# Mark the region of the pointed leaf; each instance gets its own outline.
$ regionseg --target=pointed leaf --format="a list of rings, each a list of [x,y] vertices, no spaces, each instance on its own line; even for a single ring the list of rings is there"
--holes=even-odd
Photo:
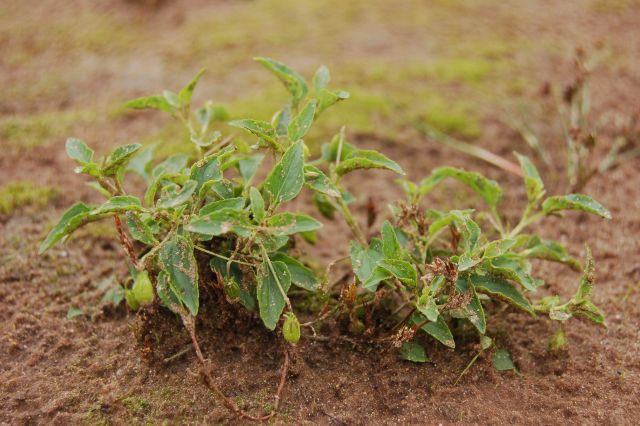
[[[240,211],[228,208],[219,210],[215,210],[205,215],[196,217],[189,222],[184,228],[187,231],[210,236],[217,236],[232,232],[245,238],[250,236],[252,231],[252,226],[245,211]]]
[[[383,269],[406,285],[414,288],[417,284],[417,273],[415,267],[411,263],[401,260],[387,258],[379,261],[378,260],[377,267]]]
[[[62,216],[59,221],[51,230],[43,242],[39,245],[39,254],[43,253],[54,245],[64,237],[77,228],[76,225],[90,213],[91,207],[81,202],[78,202],[68,209]]]
[[[517,256],[507,254],[493,258],[488,263],[490,269],[511,279],[519,283],[528,290],[533,291],[543,285],[545,281],[538,279],[534,279],[530,274],[530,263],[524,259]]]
[[[146,97],[143,97],[132,100],[126,103],[125,106],[132,109],[154,109],[163,111],[171,113],[173,109],[172,105],[162,96],[150,96]]]
[[[192,316],[197,316],[199,305],[199,287],[197,263],[193,251],[193,246],[191,242],[184,237],[179,235],[174,235],[171,239],[164,243],[159,252],[159,262],[162,268],[166,273],[169,286],[178,299],[186,306]]]
[[[276,136],[275,130],[270,123],[263,121],[248,119],[241,119],[228,122],[227,124],[247,131],[264,140],[272,145],[279,151],[281,148]]]
[[[285,296],[291,285],[291,277],[287,266],[282,262],[278,261],[272,262],[273,271],[269,266],[265,260],[260,267],[256,278],[257,282],[257,296],[261,320],[269,330],[274,330],[286,304],[285,300]]]
[[[607,219],[611,219],[611,213],[602,205],[588,196],[581,194],[568,194],[570,195],[558,196],[553,196],[546,199],[542,204],[543,211],[546,215],[563,210],[578,210],[583,211],[600,216]]]
[[[498,297],[512,304],[518,308],[527,312],[532,315],[535,315],[533,308],[530,303],[512,284],[500,277],[486,275],[470,274],[470,280],[477,291]]]
[[[126,166],[135,153],[141,148],[141,144],[127,144],[129,145],[124,145],[117,148],[108,156],[102,169],[102,173],[106,176],[115,176],[122,167]]]
[[[214,157],[210,158],[201,160],[193,164],[190,171],[190,179],[197,182],[195,192],[199,192],[203,185],[208,181],[222,179],[222,173],[220,169],[220,164],[218,159]]]
[[[403,176],[405,173],[399,165],[382,154],[376,151],[368,150],[357,150],[350,153],[336,168],[336,173],[341,176],[353,171],[361,169],[369,169],[373,168],[390,170]]]
[[[303,77],[281,62],[269,58],[261,57],[253,58],[272,72],[282,81],[292,97],[293,106],[297,108],[297,106],[301,100],[305,97],[308,91],[307,85]]]
[[[265,205],[264,200],[257,188],[251,186],[250,191],[250,198],[251,208],[254,218],[256,222],[261,223],[265,217]]]
[[[481,334],[484,334],[486,330],[486,320],[484,310],[473,286],[470,282],[468,276],[464,275],[460,275],[456,282],[456,290],[460,293],[472,292],[472,298],[468,305],[462,308],[466,318],[472,323]]]
[[[267,195],[270,202],[278,204],[295,198],[299,193],[304,183],[304,146],[302,142],[298,141],[289,148],[272,170],[266,179],[263,185],[263,190]]]
[[[93,160],[94,151],[87,146],[84,142],[79,139],[73,138],[68,138],[65,145],[67,154],[70,158],[83,165],[84,164],[89,163]]]
[[[529,158],[516,152],[515,154],[519,161],[524,175],[526,189],[529,203],[533,204],[538,202],[545,192],[544,188],[544,184],[540,176],[538,171]]]
[[[444,318],[443,318],[441,314],[435,322],[428,322],[421,327],[422,330],[444,345],[451,348],[455,348],[455,342],[452,334]],[[412,318],[412,322],[417,325],[423,323],[426,319],[425,317],[419,314],[414,314]]]
[[[291,235],[296,233],[312,231],[316,230],[322,227],[322,223],[307,215],[296,213],[289,213],[287,212],[274,215],[267,219],[267,224],[270,228],[270,232],[276,235]]]
[[[157,203],[157,207],[162,208],[174,208],[181,205],[190,200],[192,196],[195,192],[199,182],[192,180],[188,180],[180,190],[180,191],[176,193],[166,197],[161,198]]]
[[[378,261],[384,258],[381,241],[375,237],[370,243],[368,248],[364,249],[360,244],[354,241],[351,242],[350,251],[351,262],[353,270],[361,283],[365,282],[368,280],[376,266]]]
[[[179,101],[182,106],[186,106],[190,104],[193,92],[200,79],[205,71],[203,67],[192,80],[191,82],[181,89],[178,95]]]
[[[316,291],[319,284],[320,284],[320,280],[311,270],[298,260],[283,253],[279,252],[269,257],[274,261],[278,261],[284,263],[288,268],[291,278],[292,283],[299,287],[312,292]]]
[[[200,209],[199,216],[205,216],[213,212],[225,209],[238,210],[244,209],[246,200],[240,196],[236,198],[232,198],[215,201],[209,203]]]
[[[305,136],[312,125],[315,114],[317,104],[316,100],[312,99],[305,106],[302,110],[291,122],[288,127],[288,139],[293,142],[297,141]]]
[[[413,362],[420,363],[431,362],[426,354],[424,348],[420,344],[413,342],[404,342],[402,346],[400,351],[402,359],[404,359]]]

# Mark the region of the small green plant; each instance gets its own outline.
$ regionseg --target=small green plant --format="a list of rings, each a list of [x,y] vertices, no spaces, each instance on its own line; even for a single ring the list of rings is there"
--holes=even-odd
[[[277,412],[289,362],[288,346],[284,343],[284,361],[274,403],[263,417],[247,414],[216,385],[209,362],[203,357],[196,335],[195,320],[200,311],[200,286],[210,282],[227,301],[258,312],[265,327],[276,332],[294,346],[315,323],[347,312],[352,333],[374,333],[369,307],[387,324],[402,313],[403,317],[395,326],[381,327],[384,339],[401,348],[402,357],[417,362],[428,362],[427,354],[413,338],[419,329],[448,347],[456,346],[450,324],[454,321],[470,323],[480,335],[483,350],[489,349],[485,306],[491,299],[503,299],[531,315],[545,313],[562,322],[576,315],[604,325],[604,317],[589,299],[593,284],[593,265],[589,255],[585,274],[575,297],[564,303],[554,296],[533,303],[526,297],[544,283],[531,275],[530,259],[539,258],[566,263],[576,269],[579,265],[560,244],[524,233],[528,226],[549,215],[556,215],[565,210],[581,210],[609,218],[609,212],[591,198],[577,194],[547,197],[536,168],[526,157],[519,156],[529,201],[518,224],[509,228],[498,211],[502,190],[498,184],[478,174],[449,167],[439,168],[418,184],[406,180],[400,181],[408,197],[391,206],[392,217],[384,223],[378,236],[369,238],[349,208],[354,199],[344,186],[343,176],[364,169],[381,169],[404,175],[401,166],[377,151],[358,148],[347,142],[344,127],[322,150],[320,157],[311,161],[304,139],[314,121],[330,106],[349,97],[347,92],[328,89],[329,71],[321,66],[315,74],[311,91],[303,77],[282,63],[266,58],[256,59],[282,81],[292,97],[268,122],[245,118],[227,123],[256,137],[256,143],[250,146],[238,138],[222,138],[211,102],[193,112],[190,98],[203,72],[177,93],[171,92],[130,101],[130,108],[164,110],[183,124],[199,156],[191,161],[185,154],[175,154],[154,165],[151,152],[134,143],[118,147],[99,161],[84,141],[69,139],[66,145],[67,154],[78,163],[77,172],[91,176],[90,185],[106,197],[100,206],[78,202],[66,211],[41,244],[41,254],[87,223],[105,219],[113,219],[123,248],[131,262],[132,277],[124,287],[108,282],[104,300],[118,304],[124,299],[133,311],[149,303],[159,303],[179,316],[189,333],[207,385],[229,410],[246,419],[265,420]],[[331,296],[327,276],[319,277],[294,254],[294,241],[299,238],[312,241],[322,222],[308,215],[286,210],[286,203],[299,197],[304,187],[309,190],[316,207],[324,217],[342,216],[354,235],[349,249],[354,278],[336,298]],[[487,211],[423,209],[423,198],[445,178],[453,178],[473,188],[488,205]],[[328,304],[315,319],[301,324],[288,293],[294,286]],[[143,195],[133,195],[125,190],[125,179],[131,172],[140,175],[148,185]],[[263,161],[268,154],[272,161]]]
[[[391,329],[398,330],[391,340],[407,354],[406,342],[411,342],[418,331],[422,331],[447,347],[456,347],[451,327],[453,321],[470,323],[481,337],[487,332],[487,311],[483,306],[493,300],[504,301],[532,316],[542,312],[559,321],[565,321],[572,317],[584,318],[604,326],[604,316],[590,300],[594,279],[593,261],[588,250],[584,273],[575,296],[563,304],[558,296],[545,297],[533,303],[529,296],[545,283],[532,274],[531,259],[541,259],[563,263],[574,269],[580,269],[580,262],[573,258],[561,244],[526,232],[529,226],[549,216],[556,216],[567,210],[579,210],[610,219],[610,213],[601,205],[589,197],[581,194],[546,197],[544,185],[535,167],[527,157],[517,154],[527,190],[528,203],[515,226],[508,227],[499,211],[503,191],[499,184],[476,173],[450,167],[439,167],[418,184],[405,180],[400,181],[407,198],[390,206],[391,218],[383,223],[379,236],[366,240],[359,226],[350,215],[342,194],[346,193],[340,184],[344,171],[352,171],[358,168],[379,167],[403,173],[396,164],[386,159],[373,163],[352,159],[360,150],[338,138],[323,148],[323,161],[328,164],[330,180],[340,189],[340,196],[334,198],[330,204],[333,209],[343,212],[357,239],[351,243],[350,256],[356,282],[363,290],[349,306],[369,306],[405,316]],[[488,207],[485,211],[465,210],[442,211],[422,208],[423,198],[445,179],[454,179],[475,191]],[[351,318],[354,323],[362,320],[355,309]],[[322,205],[321,213],[329,209]],[[417,353],[413,345],[412,358]]]
[[[194,318],[198,315],[200,305],[199,286],[203,275],[214,281],[230,303],[239,303],[249,310],[257,309],[264,324],[270,331],[278,328],[285,311],[284,338],[295,345],[300,335],[299,324],[287,292],[293,285],[307,291],[315,291],[320,279],[290,252],[291,242],[297,235],[309,238],[322,224],[308,215],[284,210],[283,204],[297,198],[305,185],[320,194],[333,195],[335,191],[326,175],[305,161],[308,151],[303,140],[314,120],[331,105],[348,97],[348,92],[328,90],[329,72],[324,66],[314,76],[313,97],[308,96],[309,89],[303,78],[285,65],[267,58],[256,59],[280,78],[291,94],[291,100],[269,122],[247,119],[228,123],[257,136],[257,143],[252,146],[220,137],[221,133],[213,128],[218,115],[210,102],[192,112],[191,97],[203,71],[178,93],[166,91],[161,95],[140,98],[127,103],[130,108],[160,110],[168,113],[183,124],[199,156],[191,163],[185,154],[174,155],[153,166],[150,150],[142,151],[139,144],[123,145],[98,161],[92,149],[79,139],[69,139],[66,144],[67,154],[79,164],[75,171],[94,178],[89,184],[106,197],[103,204],[95,206],[79,202],[68,209],[40,246],[41,254],[87,223],[110,218],[114,220],[121,242],[133,267],[133,285],[123,291],[128,307],[135,310],[157,297],[163,305],[181,317],[192,338],[199,360],[206,366],[196,339]],[[125,190],[124,181],[129,171],[142,176],[148,184],[143,196],[132,195]],[[207,382],[230,409],[242,416],[250,418],[218,389],[208,369],[204,369]],[[274,163],[263,182],[256,181],[260,167],[266,167],[265,154],[271,155]],[[198,257],[206,258],[207,269],[203,271],[198,265]],[[278,408],[278,396],[273,409],[267,416],[272,416]],[[284,377],[289,356],[285,353]]]

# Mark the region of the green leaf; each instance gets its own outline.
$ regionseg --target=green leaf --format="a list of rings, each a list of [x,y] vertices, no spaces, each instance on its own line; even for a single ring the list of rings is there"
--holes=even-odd
[[[285,300],[285,296],[291,285],[291,277],[288,268],[283,262],[277,261],[271,263],[273,267],[273,272],[267,261],[264,261],[258,271],[257,278],[257,296],[261,320],[269,330],[274,330],[286,304]]]
[[[292,97],[293,106],[296,108],[301,100],[305,97],[308,91],[307,85],[303,77],[284,64],[273,59],[262,57],[256,57],[255,60],[264,66],[277,76],[282,81]]]
[[[318,105],[316,109],[316,116],[317,116],[328,108],[337,103],[350,97],[349,92],[344,91],[340,90],[336,91],[331,91],[326,89],[322,89],[317,95],[318,101]]]
[[[215,210],[205,215],[198,216],[191,220],[184,228],[187,231],[210,236],[217,236],[232,232],[245,238],[251,236],[252,226],[245,211],[240,211],[229,208],[225,208],[220,210]]]
[[[284,263],[288,268],[291,278],[292,283],[299,287],[312,292],[316,291],[320,281],[316,275],[311,270],[298,260],[283,253],[280,252],[270,256],[272,261],[278,261]]]
[[[168,274],[164,271],[161,270],[157,276],[156,292],[161,301],[164,306],[173,311],[177,313],[177,307],[182,306],[175,292],[171,288],[168,281]]]
[[[399,280],[404,284],[414,288],[417,284],[417,273],[415,267],[410,263],[406,261],[386,258],[378,261],[376,266],[384,270]]]
[[[126,103],[125,106],[132,109],[154,109],[163,111],[171,113],[173,109],[172,105],[162,96],[150,96],[146,97],[143,97],[132,100]]]
[[[381,232],[382,240],[382,246],[384,255],[386,259],[400,259],[405,257],[401,246],[394,228],[389,221],[385,221],[382,226]]]
[[[94,151],[87,146],[84,142],[79,139],[73,138],[69,138],[66,142],[65,146],[67,154],[70,158],[82,165],[89,163],[93,160]]]
[[[484,335],[480,337],[480,342],[482,350],[486,350],[490,348],[493,344],[493,340],[489,337],[485,335]]]
[[[223,209],[240,210],[244,209],[246,200],[241,197],[237,197],[214,201],[205,205],[205,206],[201,208],[199,212],[199,216],[205,216],[216,211],[223,210]]]
[[[147,245],[153,245],[157,243],[157,242],[150,227],[144,222],[140,218],[136,213],[132,212],[127,212],[125,215],[125,220],[128,228],[131,235],[134,239],[143,243]]]
[[[323,89],[327,86],[330,80],[330,74],[329,70],[326,66],[322,65],[317,70],[314,75],[313,80],[314,89],[317,94]]]
[[[499,371],[503,371],[514,370],[515,366],[508,351],[504,349],[499,349],[493,354],[492,359],[495,369]]]
[[[263,121],[248,119],[229,121],[227,124],[247,131],[270,144],[279,151],[281,147],[280,143],[277,140],[275,130],[270,123]]]
[[[516,152],[513,154],[515,154],[519,161],[524,175],[526,189],[529,203],[532,205],[538,202],[545,193],[544,184],[540,176],[538,171],[529,158]]]
[[[84,314],[82,310],[78,308],[71,306],[68,309],[66,317],[67,320],[70,320],[75,318]]]
[[[137,174],[143,178],[148,182],[150,179],[151,163],[152,165],[153,155],[155,147],[152,145],[136,155],[128,162],[126,170],[131,171]]]
[[[252,282],[250,288],[245,281],[243,272],[240,269],[237,264],[232,264],[229,270],[227,268],[227,261],[223,259],[215,257],[212,257],[209,262],[212,271],[219,273],[223,279],[225,284],[225,293],[232,289],[228,287],[235,287],[239,292],[239,302],[248,310],[252,311],[256,308],[255,289]]]
[[[134,154],[141,148],[141,144],[127,144],[129,145],[124,145],[117,148],[106,158],[105,163],[102,169],[102,173],[106,176],[115,176],[120,170],[122,168],[126,166]]]
[[[191,82],[179,91],[178,97],[180,104],[185,107],[190,105],[193,92],[200,79],[205,71],[203,67],[191,81]]]
[[[516,255],[507,254],[491,259],[488,263],[488,265],[492,271],[499,273],[517,282],[527,289],[527,290],[534,291],[545,283],[544,281],[539,279],[534,279],[530,274],[531,267],[528,261]]]
[[[533,308],[528,300],[510,283],[500,277],[487,275],[471,274],[469,277],[474,287],[477,291],[498,297],[512,304],[518,308],[535,316]]]
[[[275,235],[290,235],[301,232],[306,232],[316,230],[322,227],[321,223],[308,215],[296,213],[289,213],[287,212],[274,215],[268,218],[266,223],[270,228],[270,232]]]
[[[305,106],[302,110],[291,122],[288,127],[288,139],[293,142],[297,141],[305,136],[312,125],[315,114],[317,104],[316,100],[312,99]]]
[[[355,150],[350,153],[340,162],[336,168],[336,173],[341,176],[353,171],[361,169],[369,169],[373,168],[390,170],[403,176],[405,173],[399,165],[382,154],[376,151],[370,150]]]
[[[305,185],[318,193],[323,194],[327,196],[336,198],[342,196],[337,186],[332,183],[328,176],[318,168],[312,165],[305,165],[304,167]]]
[[[254,218],[256,222],[260,223],[264,220],[265,216],[265,205],[264,200],[258,189],[254,187],[251,187],[249,193],[250,197],[251,209],[253,213]]]
[[[43,253],[54,245],[60,240],[78,227],[82,220],[87,217],[92,209],[91,207],[79,201],[67,210],[60,219],[58,223],[54,226],[45,239],[39,246],[39,254]]]
[[[151,173],[151,175],[155,181],[160,178],[164,175],[179,173],[185,168],[189,158],[186,154],[174,154],[161,163],[154,167]]]
[[[263,185],[263,191],[267,193],[270,202],[278,204],[295,198],[299,193],[304,183],[304,146],[302,141],[298,141],[289,148],[272,170],[266,179]]]
[[[258,168],[264,157],[264,155],[260,154],[255,154],[241,159],[238,163],[238,168],[241,175],[245,183],[250,182],[256,173]]]
[[[401,358],[412,362],[421,363],[430,362],[430,360],[426,354],[424,348],[420,344],[413,342],[404,342],[400,350]]]
[[[351,241],[350,252],[352,267],[358,279],[362,283],[367,282],[377,265],[378,261],[384,258],[382,247],[382,243],[379,239],[375,238],[371,240],[368,248],[364,249],[360,244],[355,241]]]
[[[471,284],[467,275],[460,275],[456,282],[456,290],[460,293],[472,292],[472,296],[471,300],[467,306],[462,307],[462,311],[467,319],[472,323],[481,334],[486,333],[486,321],[483,307],[472,284]]]
[[[199,161],[193,164],[190,171],[190,179],[197,182],[195,192],[199,192],[203,185],[208,181],[221,179],[222,177],[219,160],[215,157],[210,157]]]
[[[443,318],[441,314],[435,322],[430,321],[422,326],[421,329],[429,335],[444,345],[451,348],[455,348],[455,342],[452,334],[444,318]],[[417,325],[422,323],[427,319],[420,314],[414,314],[412,318],[412,322]]]
[[[570,195],[558,196],[553,196],[546,199],[543,203],[542,208],[544,213],[548,215],[555,212],[563,210],[578,210],[583,211],[600,216],[606,219],[611,219],[611,213],[602,205],[588,196],[581,194],[568,194]]]
[[[423,196],[437,184],[444,179],[448,177],[455,179],[468,186],[482,197],[487,204],[492,207],[496,207],[500,201],[502,196],[502,189],[498,183],[483,176],[481,174],[451,167],[441,167],[433,170],[432,175],[424,179],[420,185],[420,192]]]
[[[100,206],[91,212],[95,215],[101,214],[117,212],[132,211],[139,211],[143,210],[140,200],[134,196],[116,196],[112,197]]]
[[[276,132],[277,136],[285,137],[287,136],[289,124],[290,124],[292,119],[292,114],[291,105],[292,104],[288,103],[272,117],[271,123]]]
[[[586,300],[590,300],[591,294],[593,290],[595,281],[595,266],[591,252],[587,246],[587,259],[577,292],[573,299],[574,302],[580,302]]]
[[[159,254],[159,262],[162,268],[166,273],[169,286],[180,302],[186,306],[192,316],[197,316],[199,305],[199,287],[197,263],[193,251],[193,244],[183,236],[175,235],[162,245]]]
[[[386,270],[382,268],[376,266],[371,273],[367,279],[367,280],[362,283],[363,288],[372,292],[376,291],[380,282],[387,280],[392,278],[392,274]]]
[[[174,208],[181,205],[190,200],[192,196],[195,192],[198,186],[198,182],[194,180],[188,180],[184,185],[179,192],[170,195],[159,199],[157,203],[157,207],[162,208]]]
[[[520,254],[528,258],[537,258],[566,264],[575,270],[579,270],[581,266],[580,262],[576,259],[569,255],[565,247],[558,242],[547,240],[542,240],[538,237],[534,236],[529,241],[525,250],[523,250]]]

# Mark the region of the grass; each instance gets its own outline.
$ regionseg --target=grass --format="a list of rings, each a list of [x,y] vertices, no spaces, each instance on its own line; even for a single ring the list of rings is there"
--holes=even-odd
[[[38,185],[30,181],[23,180],[9,183],[0,188],[0,214],[11,214],[24,207],[29,206],[43,207],[50,203],[52,199],[59,194],[58,190],[49,186]]]

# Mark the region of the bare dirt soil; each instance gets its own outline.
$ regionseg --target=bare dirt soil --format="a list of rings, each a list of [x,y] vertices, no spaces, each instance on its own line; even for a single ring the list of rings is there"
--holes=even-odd
[[[189,347],[189,337],[170,314],[154,307],[136,314],[99,304],[102,293],[97,284],[113,274],[122,279],[126,274],[125,256],[108,226],[89,228],[41,258],[36,247],[53,221],[74,199],[96,200],[62,150],[65,135],[77,134],[103,152],[115,144],[143,140],[163,123],[158,115],[113,113],[107,121],[85,116],[61,117],[55,113],[84,111],[109,116],[113,104],[134,96],[180,85],[200,64],[220,61],[225,69],[214,68],[205,92],[231,102],[251,94],[267,78],[249,61],[252,53],[280,57],[310,73],[318,63],[335,61],[334,75],[360,62],[363,69],[384,60],[399,67],[409,58],[439,57],[447,45],[462,46],[471,38],[518,39],[522,44],[501,61],[510,67],[489,76],[517,74],[529,82],[516,95],[526,103],[540,103],[536,88],[543,81],[566,83],[571,79],[570,53],[573,46],[605,43],[610,49],[609,64],[594,75],[594,107],[596,115],[611,109],[632,114],[640,104],[640,8],[635,1],[532,1],[504,2],[480,1],[472,7],[456,1],[411,2],[406,6],[372,2],[336,7],[335,13],[352,27],[331,26],[325,31],[310,24],[308,41],[297,27],[277,38],[287,23],[266,25],[248,12],[277,9],[287,20],[321,18],[330,23],[332,10],[278,1],[272,7],[261,1],[180,1],[80,2],[9,1],[0,5],[0,81],[3,87],[0,103],[0,186],[23,179],[58,189],[46,207],[24,206],[0,216],[0,424],[239,424],[202,384],[193,352],[163,361]],[[461,335],[454,351],[424,340],[431,363],[418,365],[401,360],[380,346],[334,339],[324,342],[305,339],[292,351],[292,364],[277,424],[639,424],[640,414],[640,160],[634,160],[592,180],[584,190],[610,209],[614,219],[606,221],[580,214],[549,220],[538,232],[567,243],[572,254],[582,256],[587,242],[595,255],[598,282],[593,300],[606,314],[608,329],[574,321],[567,325],[568,345],[557,354],[547,350],[556,325],[546,318],[530,318],[500,303],[490,306],[489,334],[511,353],[519,372],[497,373],[488,357],[482,357],[457,385],[452,384],[476,352],[476,337]],[[263,328],[257,318],[220,302],[213,291],[205,290],[198,331],[203,351],[216,367],[216,376],[225,393],[256,414],[269,408],[283,358],[276,337]],[[514,220],[525,198],[520,179],[425,140],[406,124],[392,128],[387,117],[371,114],[372,126],[398,131],[397,136],[363,129],[349,134],[361,146],[382,150],[418,179],[437,166],[447,164],[478,170],[502,183],[506,190],[506,217]],[[511,105],[492,89],[509,91],[509,84],[487,81],[475,83],[463,80],[439,87],[448,96],[469,95],[483,132],[473,141],[503,156],[527,147],[500,122],[503,109]],[[361,196],[356,206],[362,219],[369,195],[382,213],[397,191],[391,174],[367,172],[350,180],[350,189]],[[348,234],[342,224],[328,222],[311,251],[322,265],[345,254],[334,247],[345,247]],[[550,290],[568,298],[575,290],[578,274],[548,263],[535,265]],[[197,17],[213,17],[211,22],[229,21],[231,29],[253,24],[263,35],[242,30],[204,42],[197,37],[209,21],[197,22]],[[460,188],[452,186],[429,201],[461,205]],[[558,168],[543,173],[551,188],[560,188]],[[556,125],[544,124],[539,131],[562,142]],[[337,337],[340,324],[329,322],[317,332]],[[82,307],[85,315],[67,320],[68,306]],[[245,81],[241,97],[229,88]],[[382,91],[397,89],[382,76]],[[45,124],[25,120],[43,120],[43,114],[53,114]],[[46,142],[24,146],[33,136]],[[340,80],[346,90],[351,87],[349,77]]]

